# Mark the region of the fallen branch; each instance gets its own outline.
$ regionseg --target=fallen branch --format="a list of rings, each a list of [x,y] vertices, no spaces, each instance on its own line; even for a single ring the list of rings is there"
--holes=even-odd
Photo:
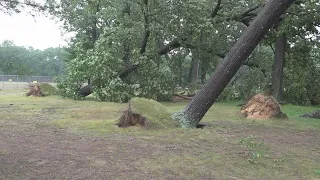
[[[186,96],[178,94],[173,94],[173,96],[176,96],[183,99],[187,100],[191,100],[194,98],[192,97]]]

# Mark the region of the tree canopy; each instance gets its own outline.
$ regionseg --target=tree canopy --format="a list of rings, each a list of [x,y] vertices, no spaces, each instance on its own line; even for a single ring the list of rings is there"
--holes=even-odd
[[[0,2],[0,11],[11,14],[20,12],[25,10],[34,12],[46,10],[52,15],[63,23],[62,27],[65,32],[75,34],[66,50],[68,54],[64,60],[66,67],[64,76],[60,79],[59,86],[65,97],[78,98],[78,90],[87,82],[90,86],[90,90],[96,99],[109,101],[124,102],[135,96],[145,97],[160,100],[168,100],[182,88],[188,88],[188,94],[194,94],[205,83],[218,66],[240,36],[265,5],[265,0],[226,1],[218,0],[214,1],[206,0],[197,1],[193,0],[166,1],[156,0],[111,0],[107,1],[95,0],[76,0],[72,1],[62,0],[47,0],[45,4],[40,4],[35,1],[21,1],[5,0]],[[247,99],[255,93],[269,91],[274,78],[272,78],[274,59],[276,48],[275,44],[278,37],[285,34],[283,73],[283,82],[282,87],[284,101],[301,104],[319,104],[320,100],[317,90],[320,86],[317,81],[319,74],[319,28],[320,18],[318,14],[320,10],[319,2],[312,0],[296,1],[269,31],[262,41],[245,62],[219,97],[220,100],[241,99]],[[41,63],[36,66],[46,69]],[[58,50],[46,50],[48,55],[52,51]]]
[[[78,89],[89,80],[95,97],[101,100],[121,102],[126,101],[134,96],[139,96],[161,100],[169,99],[177,86],[192,89],[198,89],[216,68],[228,51],[264,5],[265,1],[259,0],[236,1],[232,0],[224,1],[219,0],[215,1],[204,0],[200,1],[189,0],[173,1],[148,0],[134,1],[115,0],[105,1],[95,0],[57,1],[51,0],[46,2],[52,14],[63,22],[64,31],[75,33],[68,50],[72,55],[67,64],[68,73],[60,85],[63,90],[65,96],[75,97]],[[317,28],[319,24],[319,3],[312,0],[302,1],[297,1],[281,18],[279,27],[271,29],[265,38],[246,61],[220,97],[220,99],[239,99],[248,97],[258,92],[265,91],[270,85],[276,37],[283,32],[287,34],[287,45],[285,49],[284,88],[284,96],[287,100],[306,104],[311,103],[312,96],[306,95],[304,89],[317,89],[317,83],[311,78],[309,82],[299,83],[304,77],[311,77],[319,72],[317,60],[313,60],[317,49],[319,34]],[[299,63],[309,62],[308,69],[298,68]],[[303,59],[295,60],[299,57],[304,57]],[[293,49],[301,47],[298,51]],[[300,85],[294,85],[293,81]],[[295,95],[299,92],[299,98]]]

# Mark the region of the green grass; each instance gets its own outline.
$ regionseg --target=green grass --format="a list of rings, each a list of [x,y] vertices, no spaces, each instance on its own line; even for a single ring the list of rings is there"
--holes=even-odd
[[[51,85],[47,83],[41,83],[40,86],[40,88],[42,92],[45,96],[56,95],[57,95],[57,89]]]
[[[173,128],[178,127],[178,123],[172,120],[171,116],[171,112],[163,105],[160,103],[153,100],[151,100],[143,98],[134,98],[129,102],[131,102],[132,110],[133,112],[141,115],[147,118],[146,128],[150,129],[160,129]]]
[[[319,167],[320,156],[319,141],[320,120],[300,118],[300,115],[320,108],[320,107],[306,107],[291,105],[285,105],[282,109],[290,118],[286,120],[247,120],[239,113],[240,109],[237,102],[216,102],[201,121],[209,126],[203,129],[183,129],[175,127],[175,122],[170,122],[170,115],[185,106],[188,102],[168,102],[160,103],[143,99],[135,99],[132,103],[135,108],[134,111],[148,117],[150,121],[160,127],[172,126],[174,128],[161,128],[147,129],[139,127],[119,128],[115,125],[122,112],[129,106],[125,104],[91,101],[75,101],[55,96],[37,98],[33,97],[24,97],[22,91],[17,94],[0,96],[0,106],[6,106],[14,103],[14,113],[7,111],[0,111],[6,118],[0,120],[0,128],[2,121],[18,126],[22,118],[30,118],[39,116],[47,118],[46,125],[53,126],[77,135],[96,136],[104,138],[112,138],[115,134],[125,138],[132,137],[136,140],[145,142],[149,145],[141,148],[147,152],[143,158],[138,159],[133,163],[137,171],[146,171],[161,179],[173,179],[178,176],[184,179],[207,179],[211,177],[218,179],[315,179],[320,178]],[[254,163],[249,162],[254,151],[260,153],[261,157],[254,159]],[[0,155],[6,153],[0,149]],[[243,143],[239,143],[241,139]]]

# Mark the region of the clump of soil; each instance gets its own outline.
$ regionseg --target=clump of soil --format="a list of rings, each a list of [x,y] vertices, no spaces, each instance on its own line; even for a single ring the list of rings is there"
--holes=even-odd
[[[47,83],[30,83],[28,84],[29,92],[25,95],[30,96],[41,97],[46,96],[53,95],[57,94],[57,92],[56,88]]]
[[[122,128],[138,125],[145,126],[147,118],[142,116],[139,114],[132,112],[131,103],[132,102],[129,102],[128,109],[125,110],[120,118],[118,123],[115,125],[117,125]]]
[[[248,101],[248,103],[241,108],[241,113],[247,117],[249,119],[261,119],[280,118],[287,118],[287,115],[282,112],[279,103],[271,96],[269,96],[261,94],[258,94],[254,96]]]
[[[28,84],[29,92],[25,95],[28,96],[33,96],[40,97],[44,96],[44,95],[41,90],[40,85],[39,83],[30,83]]]
[[[310,118],[320,119],[320,110],[316,110],[316,111],[309,113],[304,114],[299,117]]]
[[[124,111],[117,124],[120,128],[121,127],[140,126],[149,129],[171,128],[178,127],[178,125],[176,121],[172,120],[171,115],[171,113],[165,106],[158,102],[153,100],[142,98],[134,98],[129,101],[129,103],[128,108]]]

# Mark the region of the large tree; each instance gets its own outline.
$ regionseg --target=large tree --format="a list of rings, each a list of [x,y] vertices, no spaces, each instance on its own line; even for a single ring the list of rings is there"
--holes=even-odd
[[[70,1],[64,0],[60,1],[51,1],[50,6],[55,10],[51,12],[63,21],[65,30],[76,34],[70,46],[74,56],[67,64],[69,71],[66,81],[61,83],[66,96],[73,97],[75,93],[89,77],[91,81],[95,97],[102,100],[115,101],[121,101],[136,95],[131,92],[136,92],[140,96],[161,100],[163,96],[169,97],[175,84],[182,84],[182,75],[187,79],[188,73],[181,73],[182,67],[188,60],[189,52],[194,52],[191,56],[197,63],[193,63],[192,77],[201,76],[202,83],[206,80],[206,75],[213,70],[218,62],[218,56],[224,56],[225,52],[235,41],[263,4],[261,1],[249,0],[243,2],[233,0],[226,2],[221,1],[213,2],[209,0],[197,1],[192,0],[176,1],[162,1],[158,0],[152,1],[117,1],[113,0],[108,2],[80,0]],[[93,46],[86,46],[90,40],[90,28],[95,23],[89,19],[98,19],[99,39],[90,44]],[[90,4],[99,4],[100,11],[96,11]],[[185,54],[184,61],[175,61],[181,54]],[[181,70],[177,71],[175,65],[179,65]],[[87,88],[89,90],[87,94],[91,93],[91,89]],[[198,12],[196,16],[193,12]],[[200,34],[204,38],[199,38]],[[111,98],[116,96],[120,98]]]
[[[295,0],[269,0],[259,14],[246,30],[236,43],[233,46],[230,51],[216,70],[209,80],[201,89],[189,104],[183,109],[173,115],[173,119],[178,120],[182,127],[189,128],[196,127],[200,121],[209,109],[217,99],[223,90],[227,85],[234,75],[249,56],[265,35],[272,26],[286,10]]]

